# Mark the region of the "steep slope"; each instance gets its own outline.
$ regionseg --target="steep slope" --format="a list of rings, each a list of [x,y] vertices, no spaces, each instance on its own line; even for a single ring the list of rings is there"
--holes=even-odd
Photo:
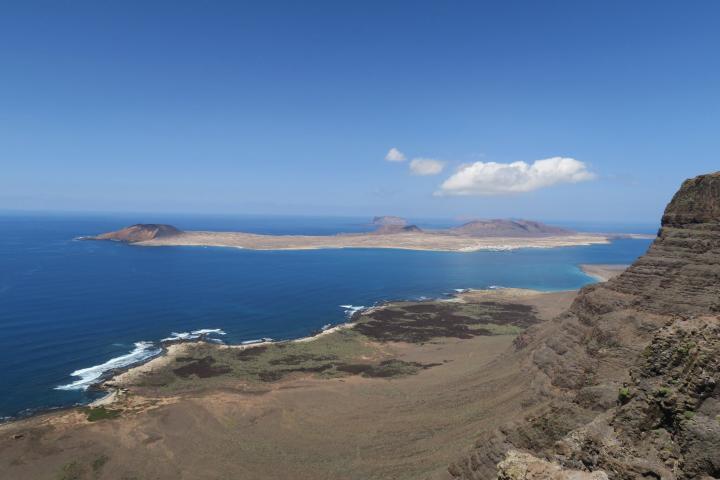
[[[510,451],[501,466],[498,478],[580,478],[582,471],[619,479],[642,478],[683,479],[720,476],[720,390],[716,385],[720,364],[720,319],[720,172],[686,180],[666,209],[658,236],[648,251],[624,273],[605,283],[584,288],[578,295],[569,311],[548,323],[530,330],[516,340],[513,360],[521,363],[526,373],[517,379],[528,384],[525,413],[515,424],[481,435],[470,454],[449,467],[450,477],[476,479],[493,478],[497,473],[496,464]],[[536,467],[544,461],[550,462],[546,469]],[[546,472],[533,474],[533,469]]]

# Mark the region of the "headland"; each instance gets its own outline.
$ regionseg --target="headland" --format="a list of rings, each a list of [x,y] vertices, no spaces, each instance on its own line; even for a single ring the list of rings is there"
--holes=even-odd
[[[386,303],[355,314],[349,322],[305,339],[247,345],[220,345],[201,341],[168,343],[163,355],[117,375],[101,385],[110,395],[93,405],[41,415],[0,426],[0,464],[8,465],[15,478],[130,478],[134,476],[216,478],[241,472],[242,478],[417,478],[430,472],[441,473],[465,446],[467,437],[481,423],[489,428],[510,417],[522,406],[515,399],[524,387],[509,380],[516,366],[502,359],[521,331],[554,317],[569,305],[576,292],[542,293],[528,290],[500,289],[464,292],[445,300]]]

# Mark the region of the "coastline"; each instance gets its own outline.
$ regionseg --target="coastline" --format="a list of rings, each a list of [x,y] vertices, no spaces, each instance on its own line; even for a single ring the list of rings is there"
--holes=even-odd
[[[357,324],[354,320],[363,314],[384,309],[398,303],[410,301],[403,299],[385,301],[354,311],[346,321],[304,337],[278,341],[260,342],[246,345],[240,344],[221,344],[207,341],[203,338],[190,340],[177,340],[161,342],[160,347],[162,351],[158,354],[143,361],[110,371],[87,388],[105,393],[101,397],[86,403],[39,409],[27,414],[4,418],[0,423],[2,425],[66,411],[73,411],[80,407],[94,407],[111,405],[122,399],[125,388],[144,375],[161,370],[193,349],[198,343],[212,348],[240,350],[246,350],[280,344],[304,343],[314,341],[346,329],[351,329]],[[551,293],[562,293],[509,287],[482,289],[465,289],[447,294],[443,297],[423,299],[419,303],[479,301],[487,297],[508,301],[524,297],[542,296]],[[626,266],[584,264],[578,266],[588,275],[600,281],[604,281],[621,272]],[[576,292],[576,290],[569,290],[565,292]]]
[[[326,336],[354,326],[354,322],[346,322],[326,329],[309,336],[286,340],[276,341],[266,341],[249,344],[219,344],[202,339],[170,342],[163,346],[162,353],[143,362],[128,367],[95,384],[95,388],[108,391],[108,394],[90,404],[91,405],[101,401],[98,405],[108,405],[118,398],[109,398],[125,387],[132,384],[140,377],[165,368],[177,358],[186,355],[199,344],[218,349],[231,349],[240,351],[266,347],[270,345],[293,343],[302,343],[314,341]],[[354,316],[368,309],[362,309],[353,314]]]
[[[413,302],[422,304],[443,303],[471,303],[488,300],[512,302],[520,299],[539,298],[556,294],[575,294],[578,290],[545,291],[510,287],[497,287],[484,289],[465,289],[448,294],[444,297],[423,299],[415,301],[398,299],[381,302],[372,306],[355,310],[350,316],[349,321],[325,329],[304,337],[277,341],[272,340],[250,344],[219,344],[202,339],[178,341],[164,345],[162,353],[143,362],[126,367],[94,385],[94,388],[107,391],[106,395],[87,405],[92,406],[110,405],[122,398],[122,393],[144,376],[165,369],[179,358],[184,357],[200,345],[213,349],[243,351],[287,344],[301,344],[319,340],[345,330],[351,330],[358,324],[357,319],[363,315],[378,312],[402,303]]]
[[[461,291],[447,298],[384,302],[357,313],[343,323],[311,336],[291,340],[243,345],[228,345],[199,341],[174,342],[159,356],[105,380],[108,394],[93,404],[57,410],[0,425],[0,462],[7,462],[16,478],[38,478],[37,472],[61,472],[70,464],[91,472],[98,459],[109,458],[108,467],[132,478],[149,464],[167,473],[179,468],[188,475],[222,477],[229,471],[223,462],[188,465],[181,453],[200,444],[209,451],[229,451],[229,458],[243,458],[246,478],[322,478],[322,471],[343,471],[350,457],[359,476],[392,476],[398,467],[415,479],[420,472],[441,471],[464,443],[469,419],[486,427],[520,408],[520,397],[527,389],[512,377],[516,369],[509,360],[516,337],[528,327],[551,319],[570,305],[576,291],[546,292],[510,288]],[[498,399],[481,393],[498,391],[497,381],[506,386],[498,388],[516,403],[510,406],[501,399],[502,410],[495,411]],[[274,453],[278,448],[298,455],[279,463]],[[418,421],[435,434],[417,437]],[[47,453],[43,446],[61,442],[64,448]],[[357,458],[355,448],[374,454]],[[467,382],[478,386],[468,395]],[[367,418],[377,419],[370,430]],[[342,439],[357,439],[351,446]],[[173,455],[158,457],[159,450]]]
[[[606,281],[620,274],[630,266],[626,264],[580,264],[579,267],[584,273],[600,282]]]

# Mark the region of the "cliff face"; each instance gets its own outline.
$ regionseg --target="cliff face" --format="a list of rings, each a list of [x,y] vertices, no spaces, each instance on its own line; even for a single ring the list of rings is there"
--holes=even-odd
[[[484,435],[468,455],[448,468],[451,477],[472,479],[501,478],[582,478],[580,474],[595,473],[613,479],[650,478],[675,479],[720,477],[720,386],[720,297],[720,172],[685,181],[663,214],[661,230],[648,252],[617,278],[582,290],[567,313],[518,337],[511,361],[521,363],[526,373],[517,379],[528,384],[525,413],[517,423]],[[505,457],[498,473],[495,465]],[[547,472],[532,474],[533,468]]]
[[[158,238],[169,237],[182,234],[182,231],[170,225],[160,224],[136,224],[117,231],[111,232],[87,238],[93,240],[111,240],[132,243],[146,241]]]

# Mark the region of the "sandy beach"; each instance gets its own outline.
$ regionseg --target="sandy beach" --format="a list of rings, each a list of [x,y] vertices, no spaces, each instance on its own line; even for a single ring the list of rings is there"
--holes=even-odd
[[[606,281],[620,274],[627,269],[629,265],[621,264],[583,264],[579,266],[583,272],[599,281]]]

